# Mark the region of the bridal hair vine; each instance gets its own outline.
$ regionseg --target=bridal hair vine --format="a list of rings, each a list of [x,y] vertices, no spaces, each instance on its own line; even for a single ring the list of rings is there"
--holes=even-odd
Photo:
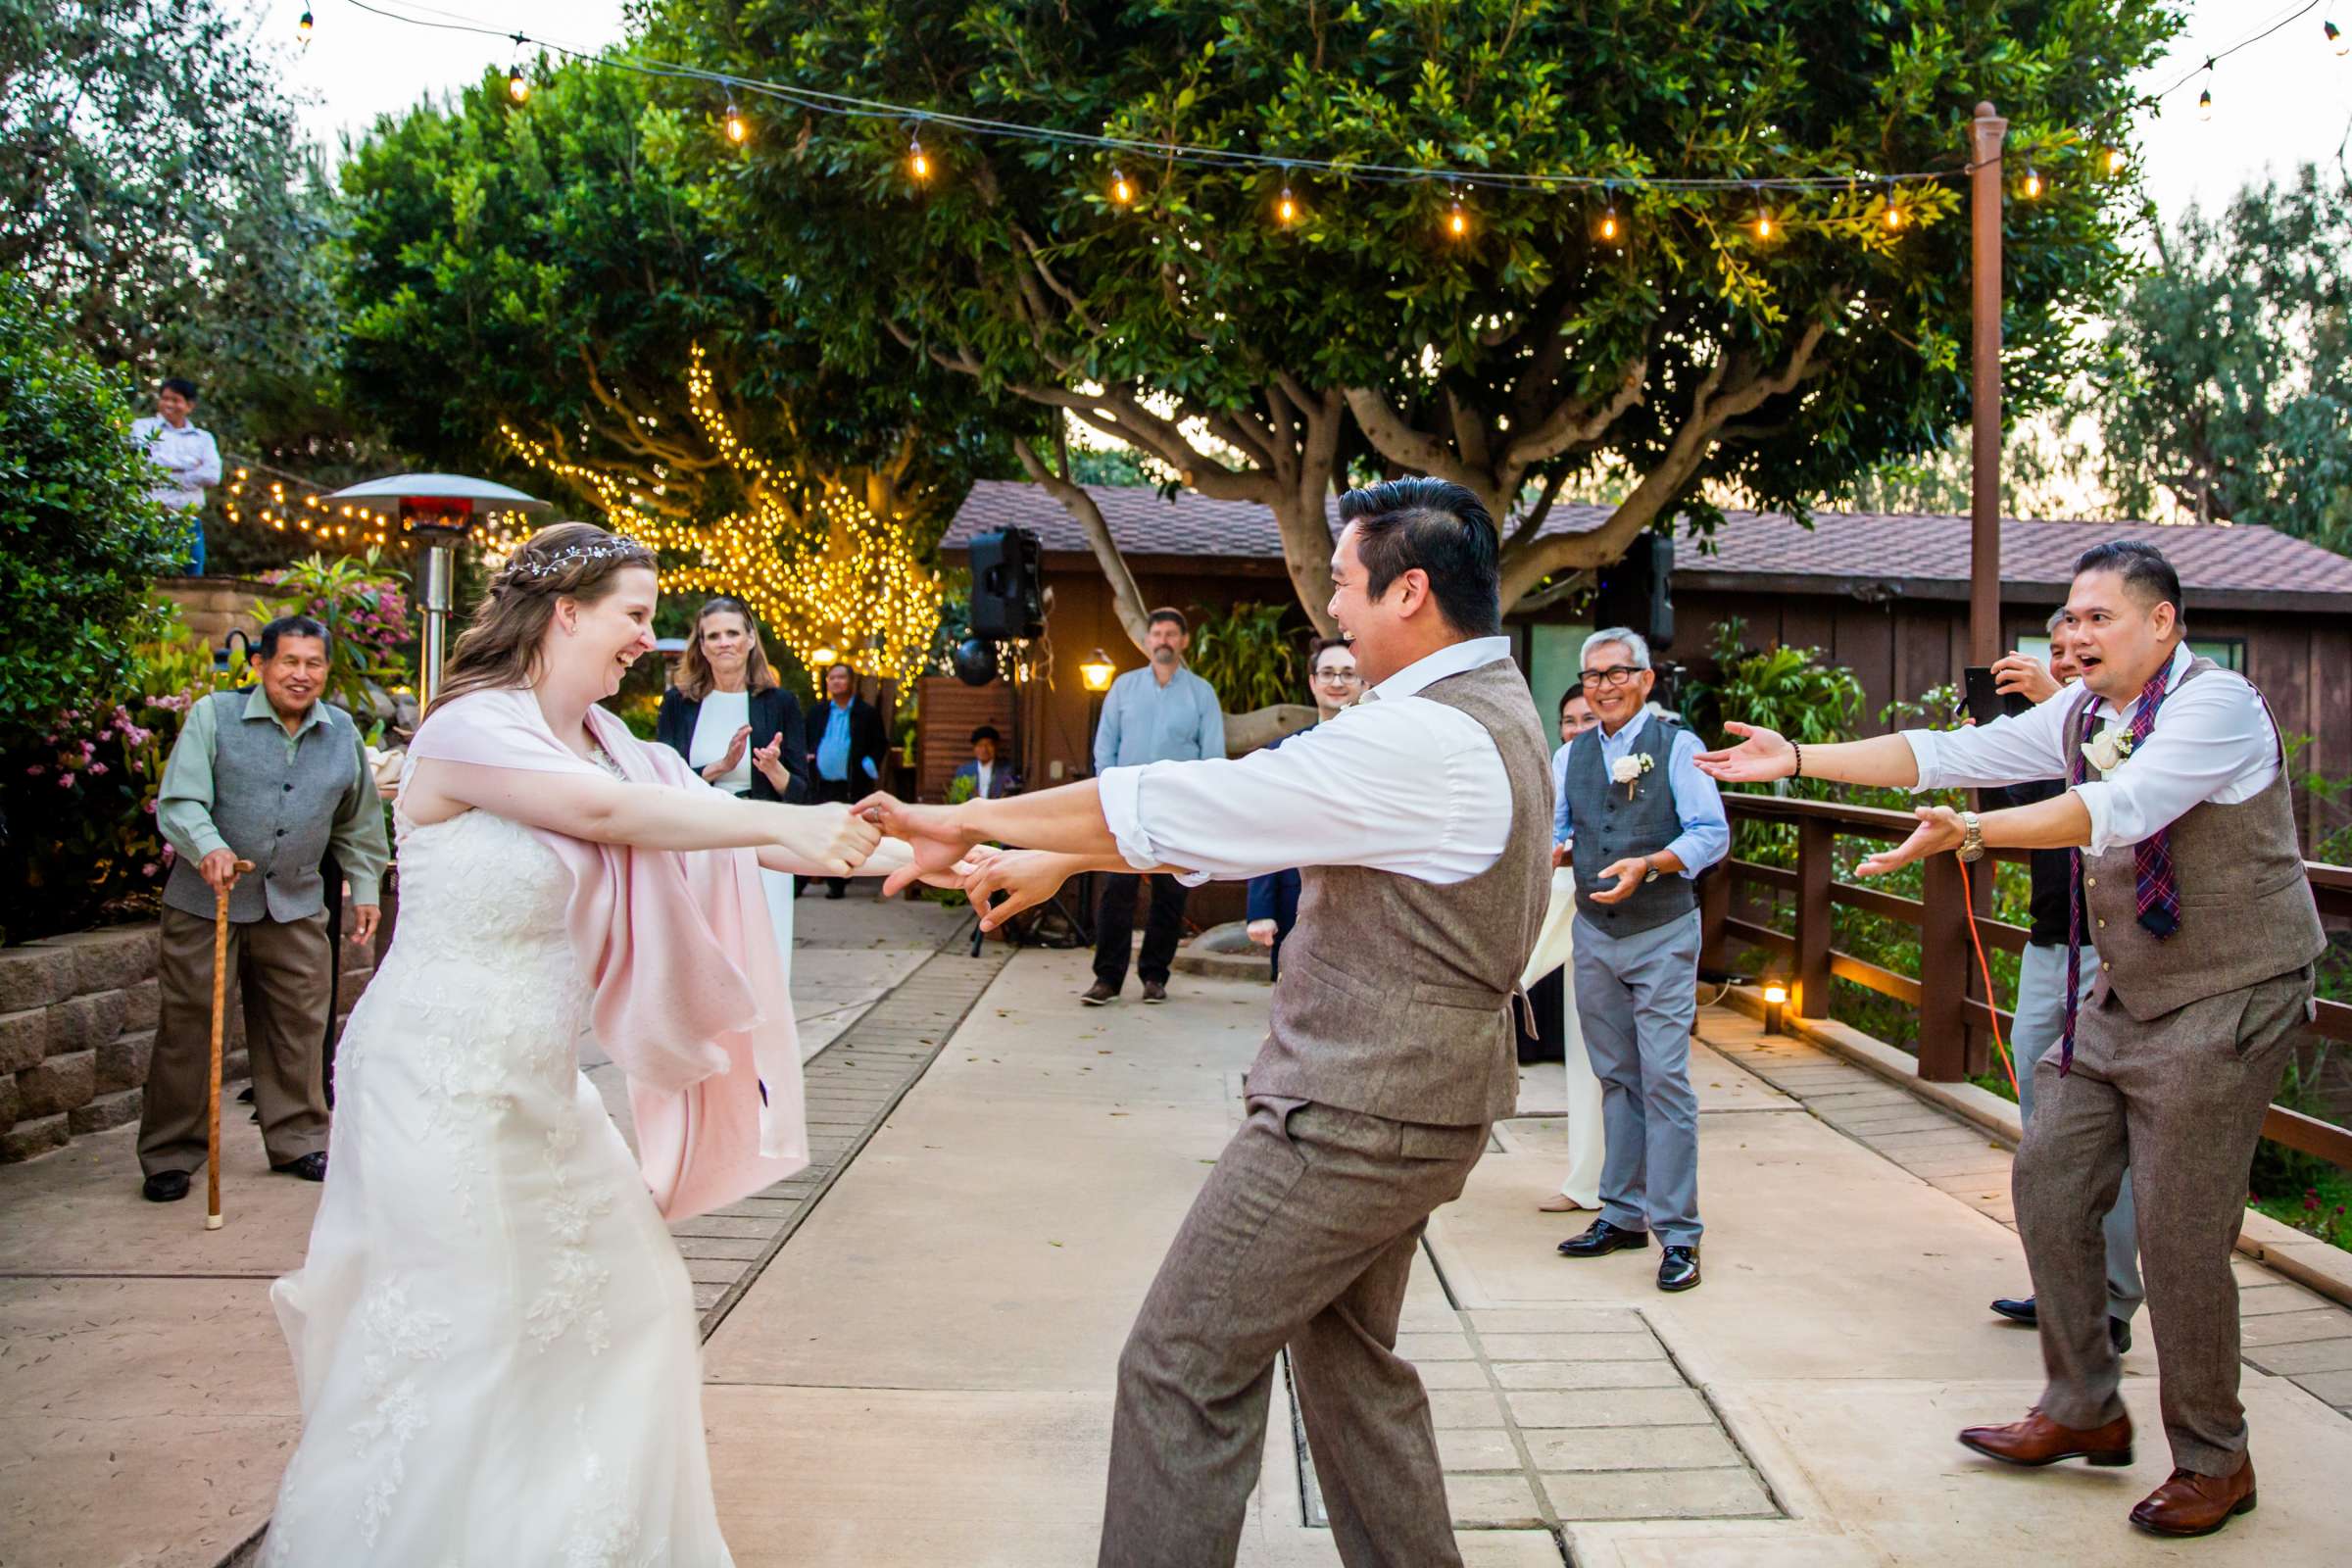
[[[509,569],[515,575],[542,578],[564,570],[574,561],[606,560],[635,556],[645,548],[633,541],[616,535],[611,542],[585,546],[569,546],[543,559],[535,561],[516,560]]]

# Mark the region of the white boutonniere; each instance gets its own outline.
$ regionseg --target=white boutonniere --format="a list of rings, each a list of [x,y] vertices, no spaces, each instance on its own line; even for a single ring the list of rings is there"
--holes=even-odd
[[[1640,777],[1653,768],[1652,759],[1647,754],[1630,754],[1616,760],[1611,765],[1612,781],[1626,785],[1629,803],[1633,800]]]
[[[2114,772],[2132,753],[2132,742],[2129,731],[2119,725],[2110,725],[2081,748],[2085,759],[2103,777]]]

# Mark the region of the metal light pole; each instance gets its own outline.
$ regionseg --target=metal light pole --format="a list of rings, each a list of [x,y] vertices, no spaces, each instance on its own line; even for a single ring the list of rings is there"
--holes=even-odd
[[[1978,104],[1973,123],[1971,179],[1973,319],[1970,663],[1988,666],[2001,656],[2000,594],[2000,476],[2001,463],[2002,231],[2004,187],[2003,149],[2007,124],[1988,101]]]
[[[477,523],[499,523],[550,510],[550,504],[504,485],[467,476],[437,473],[410,473],[364,482],[334,493],[328,499],[399,523],[404,536],[422,539],[426,546],[421,585],[424,615],[419,682],[420,708],[428,708],[439,685],[446,655],[446,624],[453,606],[455,551]]]

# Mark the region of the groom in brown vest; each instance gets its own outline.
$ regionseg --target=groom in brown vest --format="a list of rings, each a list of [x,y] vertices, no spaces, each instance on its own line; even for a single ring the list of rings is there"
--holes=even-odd
[[[1247,1113],[1177,1235],[1121,1354],[1101,1564],[1107,1568],[1205,1568],[1232,1563],[1262,1459],[1275,1356],[1285,1348],[1341,1559],[1351,1568],[1444,1568],[1459,1564],[1427,1398],[1413,1366],[1394,1352],[1407,1280],[1429,1212],[1458,1195],[1494,1120],[1515,1109],[1517,1078],[1510,1002],[1547,906],[1552,793],[1544,728],[1498,625],[1497,537],[1486,510],[1461,486],[1405,478],[1343,496],[1331,612],[1352,643],[1367,690],[1356,706],[1280,747],[1240,759],[1154,763],[1023,798],[925,808],[869,801],[880,819],[942,866],[984,840],[1033,847],[987,858],[966,884],[992,925],[1043,899],[1075,870],[1098,867],[1236,878],[1300,865],[1303,889],[1264,1044],[1247,1079]]]
[[[2081,557],[2066,611],[2083,677],[2023,715],[1963,731],[1906,733],[1849,744],[1796,747],[1771,731],[1727,725],[1745,741],[1699,761],[1728,782],[1800,775],[1913,789],[1994,786],[2058,776],[2073,786],[2050,801],[1982,814],[1928,808],[1911,839],[1858,867],[1874,875],[1944,850],[1975,860],[1986,847],[2073,850],[2081,876],[2069,916],[2071,952],[2096,947],[2103,969],[2034,1074],[2037,1106],[2013,1169],[2015,1207],[2037,1298],[2047,1389],[2023,1421],[1963,1431],[1962,1444],[1994,1459],[2033,1467],[2078,1456],[2096,1466],[2132,1463],[2133,1430],[2119,1392],[2121,1361],[2108,1334],[2102,1218],[2115,1201],[2128,1159],[2134,1174],[2146,1303],[2157,1331],[2161,1411],[2176,1470],[2130,1517],[2160,1536],[2207,1535],[2255,1505],[2255,1477],[2239,1399],[2238,1291],[2230,1266],[2259,1130],[2301,1028],[2313,1018],[2314,963],[2327,945],[2301,859],[2279,735],[2257,690],[2183,646],[2180,579],[2154,546],[2119,540]]]

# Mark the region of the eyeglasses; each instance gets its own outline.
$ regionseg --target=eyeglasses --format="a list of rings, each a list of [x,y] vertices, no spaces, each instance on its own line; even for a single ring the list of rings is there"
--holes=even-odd
[[[1354,683],[1360,681],[1359,671],[1351,668],[1330,667],[1315,669],[1313,678],[1318,681]]]
[[[1643,672],[1631,665],[1617,665],[1602,669],[1586,669],[1580,672],[1580,681],[1583,686],[1590,688],[1605,685],[1612,688],[1621,687],[1629,683],[1639,674]]]

